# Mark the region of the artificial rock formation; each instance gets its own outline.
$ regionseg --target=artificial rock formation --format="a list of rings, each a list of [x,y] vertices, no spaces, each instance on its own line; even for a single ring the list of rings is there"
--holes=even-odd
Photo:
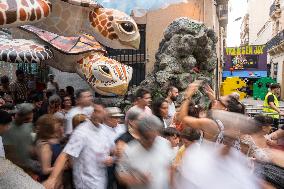
[[[158,51],[156,54],[156,60],[153,72],[146,76],[146,79],[138,86],[151,89],[154,97],[162,95],[166,90],[168,86],[173,85],[177,87],[182,93],[187,88],[188,84],[192,82],[196,79],[205,79],[211,82],[213,78],[214,69],[215,69],[217,61],[216,47],[215,46],[217,42],[217,37],[212,29],[208,29],[204,24],[185,18],[179,18],[171,23],[165,31],[163,40],[160,43]],[[196,100],[200,100],[200,95],[197,95]]]

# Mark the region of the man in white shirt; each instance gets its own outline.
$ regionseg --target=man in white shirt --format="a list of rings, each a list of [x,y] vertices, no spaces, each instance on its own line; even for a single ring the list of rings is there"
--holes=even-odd
[[[121,118],[125,115],[123,114],[122,114],[120,109],[116,107],[108,107],[106,108],[107,116],[103,123],[103,129],[105,133],[109,140],[110,146],[112,148],[116,147],[115,146],[115,140],[122,134],[126,132],[126,128],[124,124],[119,124],[121,120]]]
[[[105,133],[105,136],[107,136],[109,144],[110,150],[112,152],[114,152],[115,148],[115,140],[121,135],[126,132],[126,128],[125,125],[119,124],[121,120],[121,118],[125,115],[123,114],[122,114],[120,109],[116,107],[108,107],[107,109],[106,107],[107,116],[103,123],[102,127]],[[108,184],[107,189],[112,189],[116,186],[114,170],[114,165],[113,165],[107,168],[108,175]],[[115,160],[116,159],[114,155],[112,153],[113,160]]]
[[[9,127],[9,125],[12,120],[11,116],[6,111],[0,110],[0,158],[5,158],[5,153],[2,141],[2,139],[1,135],[7,131]]]
[[[174,102],[176,101],[179,94],[179,91],[176,87],[172,86],[171,86],[167,89],[166,94],[167,94],[166,101],[169,103],[168,114],[167,124],[170,125],[175,114],[176,113],[175,104]]]
[[[137,124],[139,136],[139,139],[129,143],[125,150],[125,153],[121,159],[117,168],[117,173],[120,181],[125,184],[131,189],[170,189],[170,172],[171,166],[172,152],[170,144],[167,140],[159,136],[159,131],[162,127],[162,122],[155,116],[151,115],[142,118]]]
[[[110,164],[109,148],[107,138],[102,130],[101,126],[101,122],[105,119],[106,112],[103,106],[95,103],[94,106],[94,110],[91,119],[80,125],[76,128],[72,134],[70,139],[65,147],[63,151],[59,156],[56,161],[52,172],[48,180],[44,184],[47,189],[53,189],[55,186],[60,175],[64,169],[66,162],[71,158],[73,162],[73,172],[75,188],[78,189],[106,189],[106,166]]]
[[[224,137],[225,145],[218,145],[207,143],[200,145],[193,144],[185,151],[182,162],[180,166],[179,174],[176,175],[175,184],[176,189],[192,188],[197,189],[206,189],[211,188],[226,189],[230,188],[231,189],[261,189],[259,181],[256,177],[251,171],[248,166],[249,164],[248,159],[242,153],[231,147],[236,139]]]
[[[126,113],[125,119],[127,123],[128,113],[129,112],[134,109],[138,109],[142,111],[147,115],[152,115],[152,111],[149,107],[152,101],[151,96],[151,95],[150,91],[146,89],[141,88],[136,91],[135,98],[136,98],[135,105],[129,109]]]
[[[85,115],[89,118],[91,117],[93,110],[93,106],[91,106],[93,101],[93,97],[92,93],[88,90],[81,89],[76,92],[76,106],[69,111],[66,116],[66,122],[65,135],[69,135],[72,133],[73,129],[72,120],[75,115],[79,114],[83,114]]]

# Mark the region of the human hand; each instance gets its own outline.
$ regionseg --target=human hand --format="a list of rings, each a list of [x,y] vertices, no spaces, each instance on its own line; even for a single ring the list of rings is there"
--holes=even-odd
[[[47,180],[42,183],[45,188],[48,189],[55,189],[56,183],[56,179],[54,178],[48,178]]]
[[[186,90],[185,97],[185,98],[189,98],[193,96],[197,91],[202,81],[197,80],[195,81],[194,82],[189,84]]]
[[[206,93],[210,100],[214,100],[215,99],[215,95],[214,92],[211,87],[207,84],[205,84],[204,89],[205,93]]]
[[[274,147],[272,146],[277,146],[278,145],[276,141],[275,140],[267,139],[266,140],[267,145],[271,146]]]
[[[113,158],[111,156],[107,156],[105,160],[103,162],[104,165],[110,167],[108,166],[112,166],[114,162]]]

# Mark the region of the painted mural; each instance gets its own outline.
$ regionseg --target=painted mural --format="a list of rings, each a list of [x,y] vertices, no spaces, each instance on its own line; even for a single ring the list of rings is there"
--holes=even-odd
[[[267,75],[267,53],[265,47],[265,45],[246,45],[248,46],[236,47],[231,47],[225,48],[224,52],[225,56],[224,60],[225,64],[223,70],[223,77],[230,77],[234,76],[241,77],[266,77]]]

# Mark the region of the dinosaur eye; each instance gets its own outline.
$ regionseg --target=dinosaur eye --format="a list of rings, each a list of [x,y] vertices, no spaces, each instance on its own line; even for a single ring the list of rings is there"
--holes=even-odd
[[[110,74],[110,71],[108,67],[103,65],[102,67],[101,65],[101,70],[107,74]]]
[[[121,23],[120,25],[123,30],[129,33],[134,31],[134,25],[132,23],[128,22],[124,23]]]

